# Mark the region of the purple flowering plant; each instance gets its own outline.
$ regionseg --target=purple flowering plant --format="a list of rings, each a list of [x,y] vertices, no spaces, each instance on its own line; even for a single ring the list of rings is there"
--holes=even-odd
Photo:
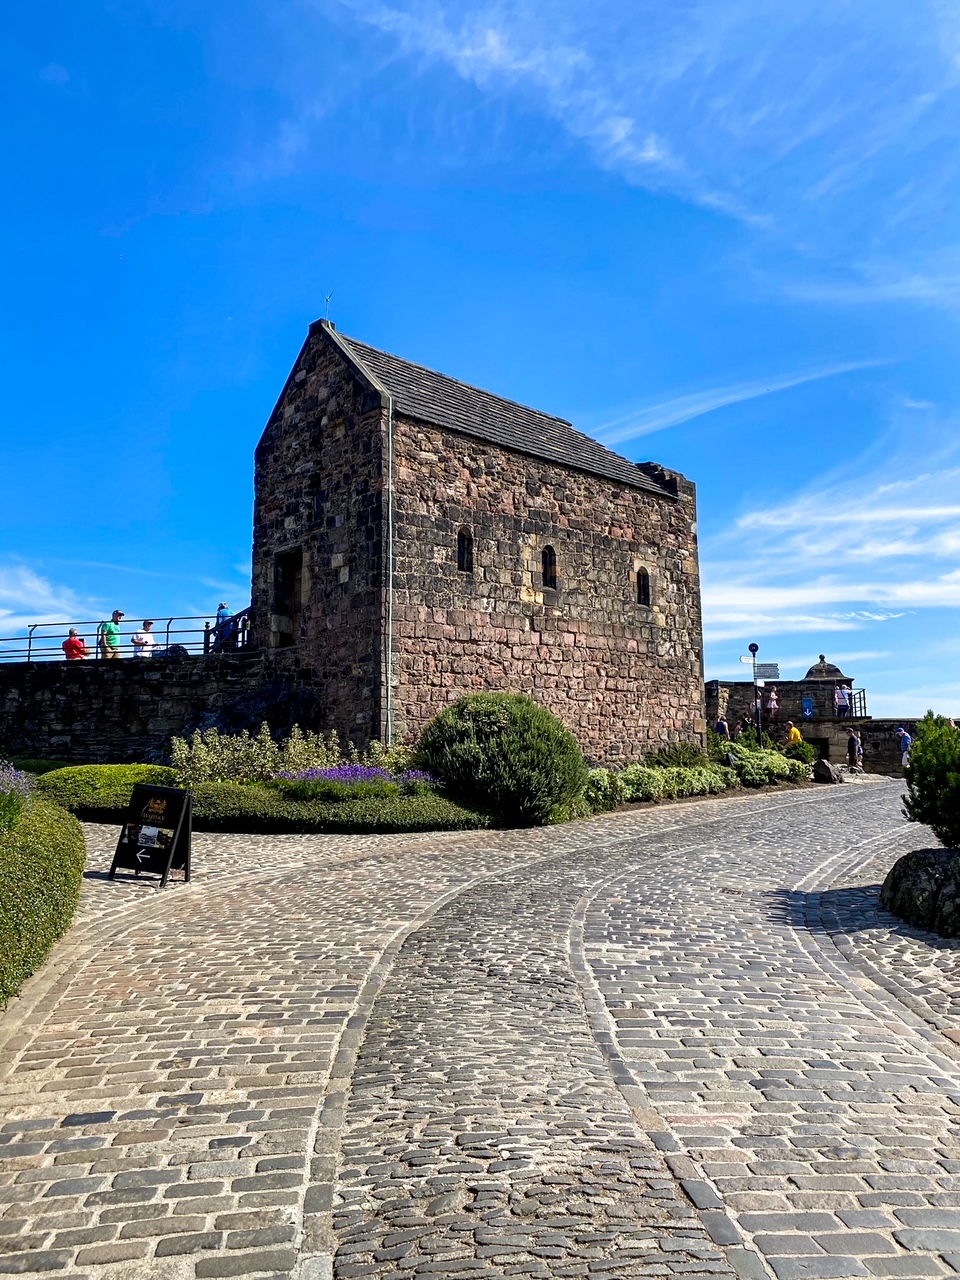
[[[14,825],[22,812],[24,805],[32,790],[32,784],[28,775],[5,762],[0,761],[0,830],[6,830]]]
[[[352,763],[322,769],[312,768],[293,773],[286,771],[276,774],[273,782],[294,798],[301,800],[341,801],[362,798],[425,794],[436,786],[434,778],[424,771],[410,770],[395,774],[382,767]]]

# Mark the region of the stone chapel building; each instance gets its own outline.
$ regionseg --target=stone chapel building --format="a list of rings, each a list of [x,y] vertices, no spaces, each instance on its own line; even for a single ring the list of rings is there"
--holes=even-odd
[[[251,640],[315,693],[327,726],[358,742],[414,736],[434,714],[463,693],[481,690],[525,691],[560,715],[594,761],[625,762],[667,741],[700,741],[704,731],[701,620],[694,484],[654,463],[630,463],[560,420],[344,337],[326,320],[314,323],[257,447]]]

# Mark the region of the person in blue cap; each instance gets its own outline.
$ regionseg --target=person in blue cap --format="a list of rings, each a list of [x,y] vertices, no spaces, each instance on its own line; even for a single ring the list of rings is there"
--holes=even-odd
[[[901,753],[901,764],[904,769],[908,763],[909,752],[912,745],[912,739],[910,734],[906,732],[903,727],[898,727],[896,731],[896,736],[898,740]]]

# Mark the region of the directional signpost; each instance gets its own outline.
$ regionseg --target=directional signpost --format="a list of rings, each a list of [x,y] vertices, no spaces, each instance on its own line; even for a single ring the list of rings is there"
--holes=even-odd
[[[780,680],[780,673],[778,663],[756,663],[756,678],[762,680]]]

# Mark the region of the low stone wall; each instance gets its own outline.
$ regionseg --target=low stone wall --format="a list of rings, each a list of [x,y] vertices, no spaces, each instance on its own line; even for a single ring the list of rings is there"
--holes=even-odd
[[[280,731],[297,722],[306,727],[324,728],[322,710],[289,650],[276,654],[226,654],[143,660],[15,663],[0,664],[0,756],[61,759],[77,763],[166,761],[171,737],[214,726],[230,732],[249,727],[254,732],[264,719]]]
[[[862,719],[832,718],[824,721],[805,721],[798,724],[805,739],[818,748],[822,756],[834,763],[843,763],[847,757],[847,742],[850,729],[854,727],[861,739],[863,750],[863,764],[865,772],[897,776],[902,775],[900,744],[895,732],[897,727],[904,727],[911,736],[915,735],[916,721],[909,719]]]

